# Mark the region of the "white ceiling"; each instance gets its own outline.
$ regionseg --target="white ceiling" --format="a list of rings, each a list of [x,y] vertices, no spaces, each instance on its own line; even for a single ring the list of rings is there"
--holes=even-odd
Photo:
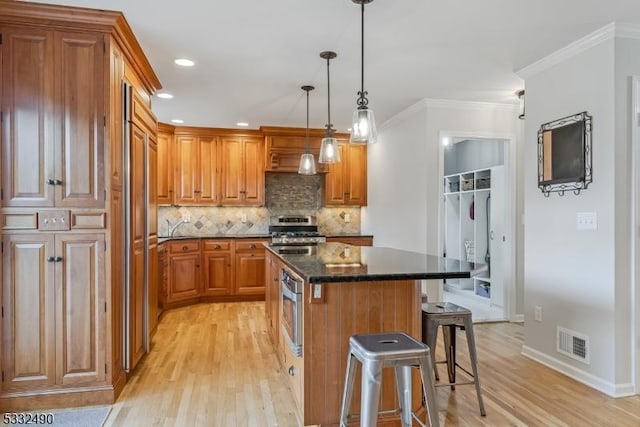
[[[123,11],[166,91],[176,95],[171,101],[154,97],[153,108],[160,121],[167,122],[174,118],[185,119],[185,125],[235,128],[237,121],[247,121],[252,129],[262,125],[305,126],[305,100],[300,85],[309,84],[316,86],[310,97],[312,127],[323,127],[327,120],[326,62],[319,57],[320,51],[333,50],[339,54],[331,63],[331,117],[336,128],[344,132],[350,124],[360,84],[360,6],[346,0],[37,0],[43,2]],[[523,81],[513,72],[613,21],[640,24],[640,1],[634,0],[375,0],[365,8],[365,88],[379,124],[423,98],[515,103],[514,91],[523,87]],[[187,57],[197,62],[194,68],[184,69],[172,64],[176,57]]]

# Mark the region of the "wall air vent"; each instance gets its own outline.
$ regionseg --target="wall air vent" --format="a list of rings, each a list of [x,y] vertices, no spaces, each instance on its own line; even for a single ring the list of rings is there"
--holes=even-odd
[[[557,327],[557,351],[569,357],[587,364],[590,364],[590,352],[589,339],[586,335],[560,327]]]

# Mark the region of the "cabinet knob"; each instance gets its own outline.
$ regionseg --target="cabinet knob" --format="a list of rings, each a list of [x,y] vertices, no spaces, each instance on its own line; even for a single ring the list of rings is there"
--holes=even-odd
[[[220,245],[217,244],[213,246],[215,250],[216,249],[220,249]]]
[[[257,248],[256,247],[256,245],[254,244],[250,244],[250,248],[253,249]]]
[[[62,181],[58,179],[55,179],[54,181],[54,185],[62,185]]]
[[[51,256],[47,257],[47,262],[55,262],[55,257]]]
[[[46,183],[49,185],[55,185],[55,181],[52,179],[47,179]]]
[[[54,258],[54,262],[60,262],[62,261],[62,257],[61,257],[58,256]]]
[[[188,250],[188,246],[183,246],[182,249],[182,251],[187,251]]]
[[[295,370],[294,366],[290,366],[288,370],[288,374],[291,376],[295,376]]]

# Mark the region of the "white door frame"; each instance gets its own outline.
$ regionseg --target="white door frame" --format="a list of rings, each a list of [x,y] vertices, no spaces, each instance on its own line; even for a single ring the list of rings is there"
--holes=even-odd
[[[631,292],[633,304],[632,305],[632,314],[631,337],[630,337],[632,357],[632,380],[634,383],[634,389],[636,394],[640,394],[640,267],[640,223],[640,198],[638,193],[640,192],[640,76],[632,76],[632,109],[630,118],[632,134],[632,183],[631,187],[632,213],[632,219],[631,228],[633,234],[632,243],[631,271],[632,285]]]
[[[516,169],[517,139],[516,135],[507,133],[496,133],[441,130],[438,137],[439,146],[438,175],[441,182],[444,175],[444,139],[448,137],[450,141],[454,138],[485,139],[499,139],[505,141],[505,154],[504,158],[505,178],[505,218],[506,246],[507,260],[504,279],[505,303],[504,311],[507,318],[511,321],[521,321],[522,316],[515,313],[516,305],[516,246],[515,242],[516,230],[516,190],[517,176]],[[439,206],[438,213],[438,248],[442,248],[442,222],[443,222],[441,205],[443,198],[443,185],[438,185]]]

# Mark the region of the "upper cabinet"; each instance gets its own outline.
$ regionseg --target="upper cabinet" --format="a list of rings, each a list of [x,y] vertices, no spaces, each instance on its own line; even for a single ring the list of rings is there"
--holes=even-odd
[[[2,135],[3,205],[14,207],[70,207],[103,208],[105,204],[104,183],[104,130],[105,122],[104,77],[105,45],[104,35],[97,33],[77,33],[2,26],[0,30],[3,38],[2,85],[2,110],[3,118]]]
[[[186,135],[180,134],[175,137],[175,158],[174,179],[175,197],[173,203],[178,204],[217,205],[220,200],[218,164],[218,137],[210,136]],[[164,173],[162,165],[158,169],[160,174]]]
[[[341,162],[329,165],[325,183],[325,204],[328,206],[334,205],[341,206],[347,205],[358,206],[366,206],[367,202],[367,152],[366,145],[345,143],[339,143],[341,158]]]
[[[173,203],[174,184],[173,180],[174,142],[173,127],[161,124],[158,125],[157,141],[157,183],[156,187],[157,193],[157,200],[158,204],[169,204]]]
[[[264,142],[262,138],[256,137],[223,137],[221,141],[222,153],[221,159],[222,163],[222,193],[221,204],[226,205],[255,205],[259,206],[264,204],[264,165],[263,161],[264,151]]]
[[[260,129],[265,136],[265,170],[269,172],[286,172],[297,173],[299,167],[300,157],[303,153],[309,152],[314,155],[316,162],[316,170],[319,172],[326,172],[325,165],[317,163],[319,155],[322,137],[324,136],[324,130],[318,129],[310,129],[308,139],[306,136],[306,129],[302,128],[270,127],[263,126]]]

